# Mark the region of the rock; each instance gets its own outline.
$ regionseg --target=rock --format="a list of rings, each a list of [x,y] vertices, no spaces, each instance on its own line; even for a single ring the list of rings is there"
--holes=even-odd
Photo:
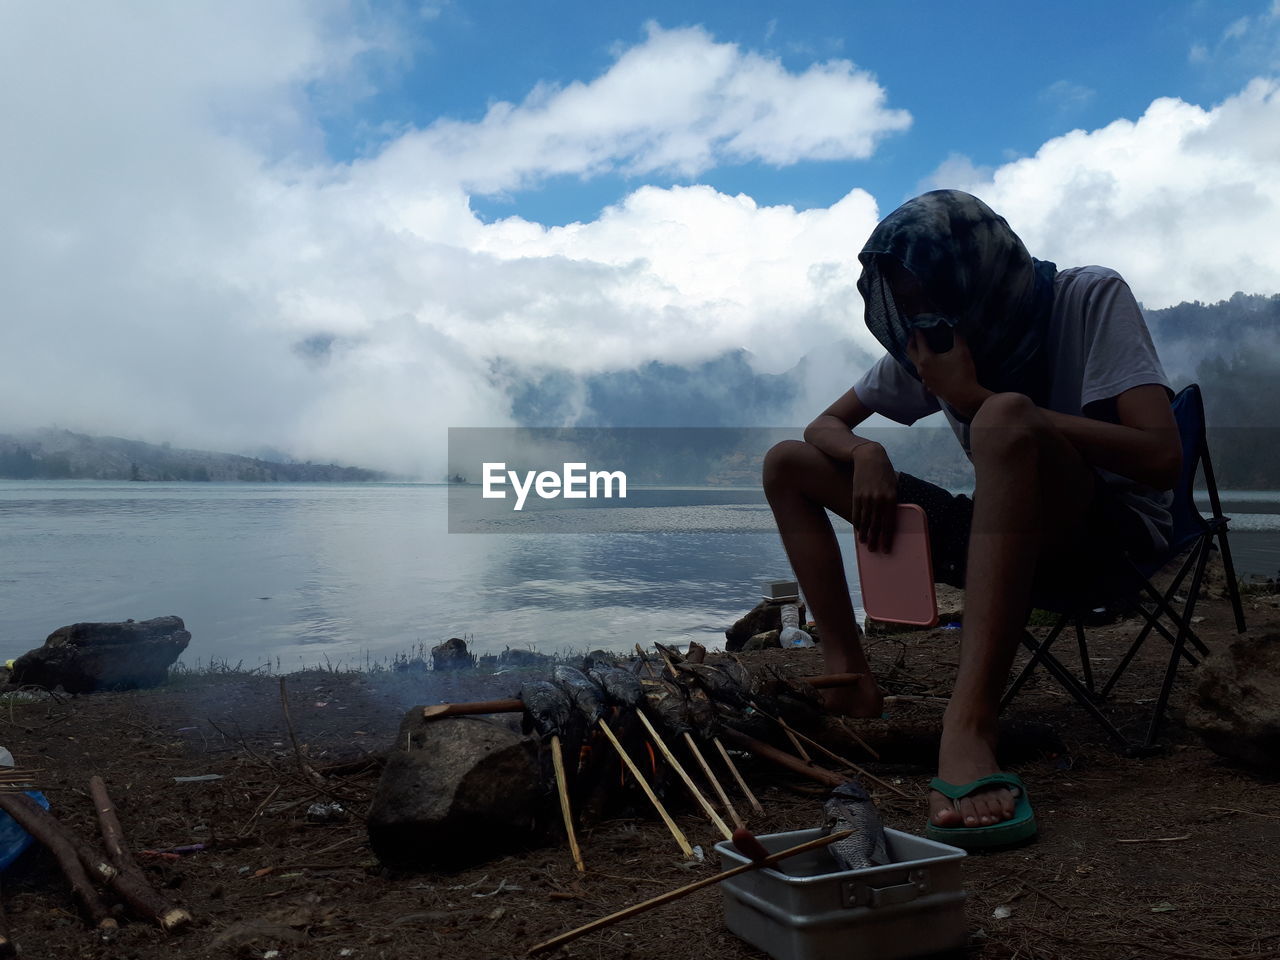
[[[498,657],[498,664],[504,667],[537,667],[547,665],[553,662],[554,658],[548,655],[525,649],[514,649],[507,647]]]
[[[1280,772],[1280,634],[1272,633],[1264,636],[1243,637],[1213,652],[1197,670],[1199,679],[1186,720],[1188,726],[1200,734],[1209,748],[1220,755],[1274,773]]]
[[[473,668],[476,664],[476,658],[470,653],[466,641],[460,638],[454,637],[432,648],[431,653],[432,666],[434,670],[440,671],[466,669]]]
[[[759,633],[781,629],[781,607],[787,603],[796,603],[794,600],[780,601],[762,600],[759,604],[725,631],[726,651],[733,652],[741,650],[749,639]],[[805,621],[805,607],[803,603],[798,603],[801,623]]]
[[[50,689],[60,686],[69,693],[87,693],[95,690],[128,689],[161,685],[167,680],[169,668],[188,645],[191,637],[180,617],[168,616],[139,622],[79,623],[62,627],[50,634],[43,646],[18,657],[13,666],[9,682],[16,684],[33,684]]]
[[[398,869],[457,869],[528,846],[542,795],[534,743],[496,722],[474,717],[454,717],[424,721],[420,705],[407,712],[385,765],[366,822],[374,855],[386,866]]]
[[[778,628],[753,635],[741,648],[741,652],[750,652],[780,647],[780,632]]]

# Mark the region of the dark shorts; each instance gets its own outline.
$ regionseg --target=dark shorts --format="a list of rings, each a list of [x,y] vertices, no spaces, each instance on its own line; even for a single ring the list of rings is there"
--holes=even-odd
[[[1101,477],[1095,474],[1095,493],[1075,547],[1056,553],[1052,561],[1043,563],[1037,571],[1037,587],[1043,587],[1049,582],[1061,587],[1067,581],[1080,580],[1089,574],[1096,575],[1126,554],[1137,557],[1150,553],[1153,542],[1148,528],[1135,511],[1118,500]],[[927,516],[935,582],[964,587],[968,544],[971,530],[974,504],[969,496],[952,494],[936,485],[906,473],[900,473],[897,490],[898,502],[919,504]]]

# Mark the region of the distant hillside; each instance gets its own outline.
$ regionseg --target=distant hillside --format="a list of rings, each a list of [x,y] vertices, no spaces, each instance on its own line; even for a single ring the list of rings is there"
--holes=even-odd
[[[58,430],[45,430],[15,435],[0,434],[0,479],[74,479],[168,481],[345,482],[387,480],[386,474],[371,470],[327,464],[277,462],[224,453],[182,449],[113,437],[97,437]]]

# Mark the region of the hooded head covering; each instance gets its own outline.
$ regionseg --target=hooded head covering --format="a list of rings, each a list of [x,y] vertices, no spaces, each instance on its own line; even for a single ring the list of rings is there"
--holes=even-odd
[[[885,276],[886,258],[891,258],[910,271],[946,322],[963,333],[973,356],[979,382],[990,390],[1022,392],[1042,404],[1048,390],[1043,344],[1052,303],[1055,264],[1033,259],[1006,221],[975,196],[955,190],[936,190],[914,198],[891,213],[877,226],[858,256],[864,268],[857,285],[865,303],[865,324],[899,364],[918,379],[918,374],[905,351],[912,332],[912,318],[899,311]]]

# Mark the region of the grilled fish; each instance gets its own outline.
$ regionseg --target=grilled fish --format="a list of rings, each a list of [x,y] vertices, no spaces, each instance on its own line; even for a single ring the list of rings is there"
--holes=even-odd
[[[523,702],[529,723],[543,738],[555,735],[565,736],[571,727],[573,705],[564,690],[547,680],[531,680],[522,684],[519,690],[519,699]]]
[[[608,700],[614,704],[629,708],[635,708],[643,705],[645,696],[639,679],[633,674],[618,667],[601,663],[597,661],[589,667],[587,676],[603,689]]]
[[[603,696],[603,691],[584,674],[577,669],[563,665],[557,665],[553,671],[553,680],[571,699],[590,727],[594,727],[599,719],[605,715],[607,709]]]
[[[853,780],[835,788],[824,806],[824,832],[828,834],[848,829],[856,831],[852,835],[828,847],[842,870],[855,870],[890,863],[883,826],[875,806],[869,795]]]

